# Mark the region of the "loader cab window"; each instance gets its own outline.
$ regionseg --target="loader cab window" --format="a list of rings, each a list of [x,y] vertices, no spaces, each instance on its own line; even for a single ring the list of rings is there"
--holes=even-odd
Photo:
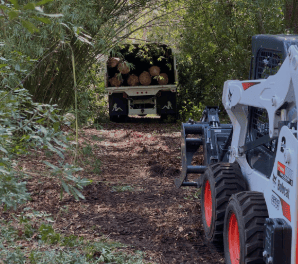
[[[256,66],[255,79],[263,79],[267,78],[271,75],[272,75],[276,74],[280,67],[282,63],[282,54],[280,51],[268,49],[263,49],[261,48],[258,52],[256,60]]]
[[[270,177],[273,168],[275,157],[277,145],[277,140],[272,140],[267,143],[257,147],[248,151],[246,156],[248,162],[250,166],[268,177]],[[266,110],[261,108],[251,107],[250,116],[249,127],[246,139],[246,142],[253,142],[258,139],[264,136],[269,134],[269,121],[268,114]]]

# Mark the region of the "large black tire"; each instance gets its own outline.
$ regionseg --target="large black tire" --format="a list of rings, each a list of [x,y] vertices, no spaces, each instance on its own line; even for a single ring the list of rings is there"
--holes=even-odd
[[[242,263],[249,264],[264,264],[263,256],[265,232],[265,220],[269,217],[265,200],[263,194],[258,192],[247,191],[236,194],[231,197],[228,205],[226,211],[224,226],[224,251],[226,264]]]
[[[201,207],[202,221],[206,237],[209,242],[216,243],[222,243],[223,239],[223,235],[224,219],[227,205],[232,194],[238,193],[246,190],[246,183],[239,167],[238,163],[217,163],[208,166],[205,172],[201,177],[202,188],[201,193]]]

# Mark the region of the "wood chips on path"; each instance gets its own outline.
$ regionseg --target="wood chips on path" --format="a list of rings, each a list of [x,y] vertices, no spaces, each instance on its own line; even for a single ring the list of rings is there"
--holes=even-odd
[[[208,263],[213,264],[224,263],[223,249],[218,249],[206,242],[204,235],[200,217],[200,198],[194,198],[199,190],[191,187],[176,189],[174,185],[174,178],[180,176],[181,166],[180,143],[180,124],[160,124],[157,119],[146,123],[146,118],[141,121],[122,124],[115,123],[103,124],[102,130],[90,129],[85,130],[85,137],[91,141],[94,154],[101,162],[101,174],[89,173],[82,176],[92,179],[93,183],[83,190],[86,200],[77,201],[66,194],[61,202],[59,196],[59,186],[50,182],[46,184],[41,184],[33,180],[29,181],[28,188],[31,193],[32,200],[28,204],[35,209],[51,213],[56,221],[54,227],[60,232],[67,234],[73,234],[91,239],[104,235],[114,240],[133,246],[134,249],[144,251],[148,262],[161,263]],[[103,140],[94,140],[95,136]]]

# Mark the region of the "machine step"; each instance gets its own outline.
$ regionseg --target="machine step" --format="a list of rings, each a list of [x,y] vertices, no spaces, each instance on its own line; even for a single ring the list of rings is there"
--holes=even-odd
[[[198,183],[196,182],[188,182],[184,181],[181,185],[182,186],[189,186],[198,187]]]
[[[183,127],[184,125],[185,135],[190,134],[198,134],[202,135],[204,132],[204,125],[202,124],[191,124],[185,123],[184,122]]]
[[[206,168],[206,166],[198,166],[188,165],[187,168],[187,173],[196,173],[201,174],[205,172]]]
[[[187,138],[185,139],[186,143],[186,147],[194,146],[198,146],[203,145],[203,139],[199,138]]]

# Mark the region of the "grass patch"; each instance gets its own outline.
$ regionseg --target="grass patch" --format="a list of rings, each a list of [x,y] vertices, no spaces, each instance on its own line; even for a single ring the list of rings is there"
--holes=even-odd
[[[79,152],[80,153],[79,158],[79,165],[84,168],[85,171],[93,173],[99,175],[101,172],[101,162],[98,158],[94,152],[93,148],[95,148],[93,146],[86,142],[83,142],[82,146]],[[102,140],[102,139],[96,136],[94,137],[97,137],[97,140]]]
[[[144,263],[144,254],[139,251],[133,251],[130,255],[123,251],[129,247],[120,243],[107,240],[106,237],[96,238],[93,242],[84,238],[73,235],[68,236],[55,231],[52,225],[54,221],[45,213],[33,211],[32,213],[27,213],[20,215],[12,215],[14,219],[8,222],[0,219],[0,255],[1,263],[28,263],[32,264],[39,263],[69,263],[84,264],[101,263],[140,264]]]

